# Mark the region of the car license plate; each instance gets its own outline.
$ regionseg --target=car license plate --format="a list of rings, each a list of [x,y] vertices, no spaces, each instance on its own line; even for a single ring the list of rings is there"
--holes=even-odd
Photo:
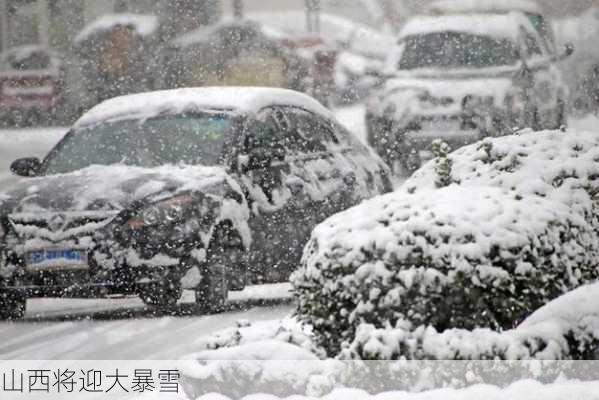
[[[66,270],[87,268],[87,256],[86,252],[79,250],[65,249],[60,249],[56,250],[43,250],[28,252],[26,262],[28,270]]]

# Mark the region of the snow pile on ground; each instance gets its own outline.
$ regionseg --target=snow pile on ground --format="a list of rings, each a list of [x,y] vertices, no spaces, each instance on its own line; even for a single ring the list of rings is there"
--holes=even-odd
[[[363,324],[372,324],[378,329],[394,329],[400,321],[409,320],[413,326],[433,326],[440,332],[452,328],[478,328],[509,329],[539,307],[563,293],[597,279],[599,258],[593,197],[598,190],[599,164],[599,133],[565,132],[525,133],[519,136],[485,140],[452,153],[444,160],[446,168],[440,168],[441,160],[434,160],[422,168],[395,193],[369,201],[327,220],[316,228],[305,251],[301,269],[292,278],[296,293],[298,318],[313,327],[319,342],[333,356],[354,340],[356,329]],[[450,186],[438,188],[440,182]]]
[[[440,389],[418,393],[401,392],[397,391],[372,395],[362,390],[352,389],[338,389],[322,399],[329,400],[394,400],[398,399],[407,400],[503,400],[507,399],[514,400],[529,400],[533,399],[554,400],[576,399],[581,400],[596,400],[599,389],[599,382],[579,382],[573,381],[545,384],[532,380],[523,380],[505,388],[489,385],[476,385],[463,389]],[[220,394],[208,394],[196,400],[228,400],[229,398]],[[250,395],[242,399],[247,400],[268,399],[275,400],[279,397],[262,395]],[[318,397],[294,396],[293,400],[314,400]]]
[[[334,360],[321,361],[325,354],[312,342],[309,330],[303,329],[293,318],[280,321],[269,321],[252,325],[244,321],[239,321],[236,326],[200,340],[198,346],[201,351],[187,356],[184,360],[198,360],[193,365],[188,362],[181,363],[185,391],[190,398],[213,392],[225,394],[237,398],[247,393],[276,393],[280,394],[313,393],[321,393],[315,389],[324,385],[328,391],[332,390],[337,372],[342,370],[342,365]],[[289,360],[302,360],[302,368],[297,368],[297,364]]]

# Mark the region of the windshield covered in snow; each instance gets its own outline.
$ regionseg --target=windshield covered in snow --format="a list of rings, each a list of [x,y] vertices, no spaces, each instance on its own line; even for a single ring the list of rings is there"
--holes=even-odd
[[[143,120],[135,119],[104,122],[93,126],[80,128],[70,133],[48,157],[44,164],[46,174],[65,173],[84,168],[91,165],[102,165],[121,164],[145,167],[154,167],[167,164],[217,165],[224,149],[225,135],[232,123],[232,117],[226,114],[179,114],[161,116]]]
[[[515,45],[510,39],[500,39],[492,37],[458,32],[436,32],[428,34],[408,36],[403,41],[404,49],[398,65],[399,70],[409,70],[423,68],[480,68],[511,65],[515,64],[518,59],[518,53]]]

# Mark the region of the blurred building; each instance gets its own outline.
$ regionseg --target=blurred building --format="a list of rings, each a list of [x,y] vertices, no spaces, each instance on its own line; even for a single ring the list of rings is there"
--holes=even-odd
[[[165,35],[169,36],[173,34],[195,29],[203,24],[207,24],[219,17],[220,13],[220,0],[0,0],[0,50],[25,44],[39,44],[48,46],[64,53],[68,53],[74,37],[85,25],[103,14],[121,12],[145,13],[159,15],[166,25]]]

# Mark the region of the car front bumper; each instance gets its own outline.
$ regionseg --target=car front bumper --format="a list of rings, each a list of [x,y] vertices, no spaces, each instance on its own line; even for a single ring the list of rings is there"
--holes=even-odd
[[[190,243],[181,244],[167,239],[159,243],[155,240],[144,242],[118,241],[112,236],[103,240],[95,240],[93,246],[78,249],[87,255],[81,263],[74,265],[57,263],[50,268],[32,265],[27,260],[27,252],[8,249],[4,250],[4,265],[0,265],[0,291],[18,292],[28,297],[83,297],[116,294],[133,294],[141,292],[145,286],[159,282],[182,280],[188,271],[190,264],[188,247]],[[205,252],[200,249],[193,252],[195,256],[194,261],[201,262],[200,258],[205,256]],[[53,248],[71,248],[72,242],[52,244]]]

